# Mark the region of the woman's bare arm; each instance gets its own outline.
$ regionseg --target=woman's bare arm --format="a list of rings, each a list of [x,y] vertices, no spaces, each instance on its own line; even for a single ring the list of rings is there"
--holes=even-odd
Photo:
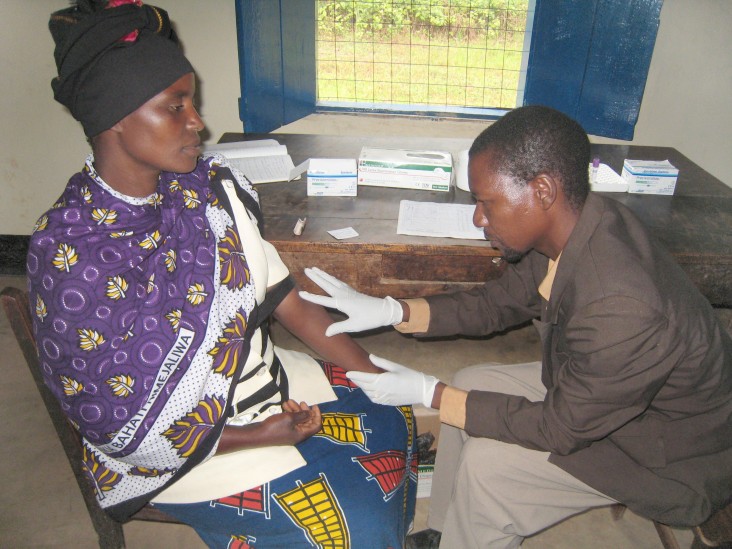
[[[377,373],[383,371],[371,363],[367,352],[349,336],[345,334],[341,334],[330,337],[325,336],[325,329],[334,321],[324,308],[300,298],[296,287],[289,292],[274,312],[274,316],[285,328],[302,341],[325,360],[335,363],[347,370],[353,370]]]
[[[296,289],[292,289],[274,312],[274,316],[282,325],[326,360],[331,361],[346,369],[377,373],[382,371],[371,363],[368,357],[368,353],[346,334],[342,334],[331,337],[325,336],[325,329],[334,322],[324,308],[304,300],[299,295]],[[216,454],[246,449],[279,445],[293,445],[311,436],[320,430],[322,421],[318,405],[310,406],[304,403],[297,404],[293,400],[283,404],[283,413],[274,415],[261,422],[240,426],[225,426]]]

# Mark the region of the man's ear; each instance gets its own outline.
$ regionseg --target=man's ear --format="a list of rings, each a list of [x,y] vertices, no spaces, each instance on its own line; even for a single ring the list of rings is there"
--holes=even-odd
[[[543,173],[541,173],[529,182],[529,186],[530,186],[534,195],[538,202],[544,210],[548,210],[553,205],[557,198],[559,190],[558,183],[555,178],[550,175]]]

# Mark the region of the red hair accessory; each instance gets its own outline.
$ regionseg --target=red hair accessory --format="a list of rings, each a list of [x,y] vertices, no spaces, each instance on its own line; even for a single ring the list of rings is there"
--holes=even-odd
[[[141,7],[143,3],[142,0],[109,0],[106,9],[116,8],[117,7],[131,4],[136,6]],[[120,42],[135,42],[139,34],[140,30],[134,30],[120,39]]]

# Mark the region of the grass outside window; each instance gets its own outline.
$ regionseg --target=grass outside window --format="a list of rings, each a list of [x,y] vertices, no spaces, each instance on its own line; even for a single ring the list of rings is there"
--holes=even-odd
[[[319,102],[336,102],[414,104],[449,107],[492,108],[510,109],[516,106],[529,0],[319,0],[317,30],[317,96]]]

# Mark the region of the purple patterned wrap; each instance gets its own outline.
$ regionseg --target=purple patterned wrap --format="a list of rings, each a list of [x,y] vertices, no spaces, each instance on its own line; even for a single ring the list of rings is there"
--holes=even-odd
[[[132,205],[114,196],[95,182],[93,173],[89,166],[72,178],[56,206],[41,221],[32,239],[28,259],[28,270],[32,286],[43,303],[36,303],[36,309],[44,308],[53,314],[36,323],[45,379],[71,420],[77,424],[83,437],[94,444],[104,444],[140,409],[156,382],[162,362],[182,326],[198,335],[164,389],[171,392],[200,344],[208,317],[208,310],[189,297],[189,287],[211,292],[215,241],[208,228],[203,206],[207,198],[208,165],[201,163],[194,173],[186,176],[187,194],[174,191],[179,177],[169,173],[162,174],[157,193],[145,205]],[[139,433],[144,434],[166,400],[162,398],[156,400]],[[130,453],[137,445],[132,442],[122,454]],[[199,211],[193,215],[182,215],[186,209]],[[135,380],[133,387],[126,383],[128,377]],[[190,198],[194,192],[198,195],[195,201]]]

